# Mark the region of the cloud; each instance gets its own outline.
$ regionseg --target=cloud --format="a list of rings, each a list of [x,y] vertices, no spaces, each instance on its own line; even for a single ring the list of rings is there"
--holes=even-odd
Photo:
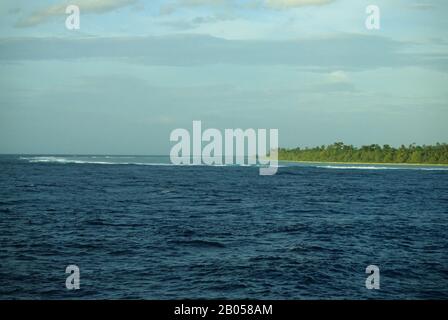
[[[261,8],[278,10],[309,6],[316,6],[330,4],[336,0],[252,0],[243,2],[232,0],[177,0],[161,7],[160,12],[163,15],[171,14],[180,8],[199,7],[222,7],[246,9],[261,9]]]
[[[340,71],[335,71],[328,74],[327,77],[328,82],[333,83],[347,83],[350,81],[348,75],[343,71],[338,70]]]
[[[300,7],[309,6],[325,5],[330,3],[334,1],[335,0],[266,0],[265,2],[266,6],[271,8],[278,9],[287,9]]]
[[[98,38],[12,38],[0,40],[0,61],[5,62],[27,60],[64,60],[88,58],[120,59],[134,63],[154,65],[188,66],[222,64],[247,65],[287,65],[305,68],[319,68],[324,71],[337,70],[369,69],[383,67],[422,66],[447,70],[448,61],[445,54],[416,53],[406,52],[409,44],[378,36],[345,34],[346,35],[321,38],[279,41],[265,40],[229,40],[199,35],[183,35],[159,37],[120,37]],[[334,73],[333,78],[343,78],[342,73]]]
[[[409,4],[409,8],[411,9],[420,10],[428,10],[433,9],[436,7],[432,4],[428,3],[412,3],[414,4]]]
[[[160,8],[160,13],[163,15],[167,15],[171,14],[180,8],[197,7],[219,6],[223,6],[232,5],[231,1],[227,0],[176,0],[178,1],[171,2],[164,5]]]
[[[213,5],[222,5],[226,3],[226,0],[178,0],[178,4],[185,6],[194,6]]]
[[[230,15],[222,14],[218,15],[198,16],[190,20],[183,20],[165,21],[160,23],[161,25],[166,26],[172,29],[184,31],[189,29],[193,29],[198,27],[202,25],[209,24],[217,23],[227,21],[235,20],[236,18]]]
[[[65,16],[65,10],[68,5],[76,5],[80,8],[81,14],[99,14],[111,11],[120,8],[135,4],[138,0],[76,0],[74,1],[66,2],[50,6],[34,12],[30,15],[19,21],[16,25],[16,27],[31,27],[46,22],[52,18],[59,16]]]
[[[201,24],[214,23],[222,21],[228,21],[233,20],[236,18],[235,17],[228,15],[223,14],[219,15],[201,16],[196,17],[191,21],[192,23],[197,25]]]
[[[354,85],[351,81],[347,73],[341,70],[337,70],[329,73],[324,76],[323,82],[315,86],[316,91],[321,92],[355,92],[356,90]]]

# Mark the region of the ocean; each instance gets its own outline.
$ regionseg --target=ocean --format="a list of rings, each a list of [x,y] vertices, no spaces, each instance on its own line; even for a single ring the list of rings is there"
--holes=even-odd
[[[311,299],[448,299],[448,167],[368,165],[343,165],[282,163],[276,176],[260,176],[257,166],[173,166],[167,157],[103,156],[46,156],[0,155],[0,299]],[[77,265],[80,271],[80,290],[66,290],[67,265]],[[367,290],[365,283],[369,264],[380,268],[380,290]]]

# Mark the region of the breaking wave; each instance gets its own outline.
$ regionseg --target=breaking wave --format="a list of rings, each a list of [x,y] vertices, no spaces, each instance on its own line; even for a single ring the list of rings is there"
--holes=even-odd
[[[211,165],[203,164],[173,164],[170,162],[168,157],[146,157],[146,159],[150,158],[150,161],[146,162],[141,161],[142,157],[122,156],[94,156],[72,157],[48,156],[36,156],[32,157],[21,157],[18,159],[32,163],[48,163],[71,164],[85,164],[108,165],[131,165],[154,166],[203,166],[226,167],[232,166],[255,167],[259,167],[259,165],[237,164],[215,164]],[[165,158],[166,162],[154,162],[158,158]],[[136,161],[128,160],[122,160],[125,159],[133,159]],[[284,167],[279,165],[276,167]]]

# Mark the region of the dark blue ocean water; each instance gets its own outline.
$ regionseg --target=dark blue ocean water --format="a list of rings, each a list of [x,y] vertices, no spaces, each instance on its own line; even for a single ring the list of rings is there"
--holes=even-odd
[[[448,171],[441,168],[410,168],[400,169],[384,166],[361,166],[355,167],[287,164],[274,176],[260,176],[257,167],[170,166],[164,157],[68,157],[0,156],[0,299],[141,298],[152,299],[202,298],[311,299],[347,298],[406,299],[448,299]],[[71,264],[79,266],[81,274],[81,290],[70,291],[65,288],[65,267]],[[366,267],[372,264],[380,266],[381,290],[365,289]]]

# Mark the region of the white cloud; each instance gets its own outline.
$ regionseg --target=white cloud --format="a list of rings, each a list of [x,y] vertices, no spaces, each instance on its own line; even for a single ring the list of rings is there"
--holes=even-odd
[[[327,80],[331,83],[346,83],[350,82],[350,80],[347,74],[343,71],[338,70],[330,73],[327,76]]]
[[[271,8],[278,9],[284,9],[300,7],[306,6],[310,6],[323,5],[328,4],[334,1],[335,0],[266,0],[265,2],[266,6]]]
[[[71,4],[76,5],[80,8],[81,14],[85,13],[89,14],[98,14],[114,10],[123,7],[128,6],[137,2],[137,0],[77,0],[75,1],[65,1],[62,3],[53,5],[36,11],[30,15],[23,19],[19,21],[16,25],[18,27],[29,27],[37,25],[45,22],[52,18],[57,16],[61,16],[65,15],[65,11],[67,6]]]

